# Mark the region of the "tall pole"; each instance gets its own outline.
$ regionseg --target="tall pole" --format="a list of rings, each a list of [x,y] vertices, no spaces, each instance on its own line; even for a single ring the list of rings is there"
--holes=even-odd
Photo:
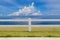
[[[31,18],[29,18],[28,21],[28,31],[31,32]]]

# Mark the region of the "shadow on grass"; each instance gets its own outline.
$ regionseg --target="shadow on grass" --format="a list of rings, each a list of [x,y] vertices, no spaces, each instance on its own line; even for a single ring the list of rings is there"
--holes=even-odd
[[[60,37],[60,36],[54,36],[50,35],[44,36],[15,36],[7,35],[5,36],[0,36],[1,37]]]
[[[14,35],[12,36],[11,34],[7,34],[6,36],[3,35],[1,36],[0,37],[56,37],[60,37],[60,36],[50,35],[52,34],[47,34],[46,36],[42,35],[42,36],[41,35],[37,36],[33,35]],[[29,34],[34,33],[43,32],[41,31],[30,31],[32,32],[26,31],[18,31],[19,32],[24,32],[22,33],[28,32]],[[12,32],[18,32],[16,31],[11,31]],[[5,32],[9,32],[7,33],[11,32],[9,31],[10,32],[7,31]]]

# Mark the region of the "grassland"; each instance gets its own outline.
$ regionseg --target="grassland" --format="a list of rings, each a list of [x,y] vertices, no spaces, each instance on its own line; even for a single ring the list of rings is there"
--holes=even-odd
[[[32,27],[32,31],[30,32],[28,32],[28,27],[0,27],[0,37],[60,37],[60,27]]]

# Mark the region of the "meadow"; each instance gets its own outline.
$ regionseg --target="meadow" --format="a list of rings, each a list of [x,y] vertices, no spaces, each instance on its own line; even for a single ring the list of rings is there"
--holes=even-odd
[[[32,31],[30,32],[28,31],[28,27],[0,27],[0,37],[60,37],[60,27],[59,26],[57,27],[58,26],[54,27],[53,26],[51,27],[32,27]]]

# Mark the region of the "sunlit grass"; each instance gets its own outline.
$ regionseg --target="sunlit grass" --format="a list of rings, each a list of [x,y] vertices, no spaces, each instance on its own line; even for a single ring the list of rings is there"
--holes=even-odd
[[[30,32],[28,32],[28,27],[0,27],[0,37],[60,37],[60,27],[32,27],[32,31]]]

